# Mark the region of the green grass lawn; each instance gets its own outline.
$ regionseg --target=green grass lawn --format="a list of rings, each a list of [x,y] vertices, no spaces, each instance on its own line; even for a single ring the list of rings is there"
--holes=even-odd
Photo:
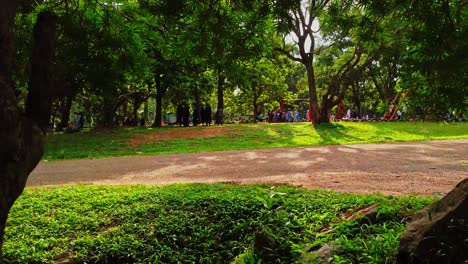
[[[400,236],[408,217],[434,200],[430,198],[416,197],[395,197],[352,195],[327,191],[314,191],[282,186],[278,187],[192,184],[188,185],[173,185],[161,187],[135,186],[105,187],[83,186],[27,189],[13,207],[7,225],[3,263],[49,263],[57,256],[69,256],[77,263],[233,263],[260,263],[259,259],[268,255],[282,263],[306,262],[303,255],[304,249],[318,247],[333,240],[341,250],[334,257],[335,263],[394,263]],[[377,216],[370,222],[360,220],[346,221],[342,215],[373,204],[378,204]],[[271,237],[271,250],[254,246],[254,237]]]
[[[128,140],[136,134],[149,133],[161,134],[172,133],[177,130],[191,131],[209,129],[204,127],[165,127],[160,129],[142,128],[123,128],[112,130],[99,130],[85,131],[74,134],[52,134],[48,136],[45,154],[42,159],[49,160],[98,158],[115,156],[138,155],[151,155],[175,153],[186,153],[229,150],[308,146],[321,145],[367,143],[428,140],[468,138],[468,123],[432,123],[382,122],[368,123],[343,122],[330,125],[320,125],[314,128],[306,123],[278,124],[226,125],[221,128],[228,130],[229,134],[207,138],[174,139],[150,142],[137,147],[128,147]]]

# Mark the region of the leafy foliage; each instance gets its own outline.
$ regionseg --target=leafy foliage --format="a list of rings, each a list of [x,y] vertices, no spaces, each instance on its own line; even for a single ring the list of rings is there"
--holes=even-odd
[[[448,112],[454,112],[460,117],[465,116],[468,106],[466,86],[467,80],[466,70],[467,64],[466,50],[468,43],[465,36],[468,28],[466,5],[465,1],[454,0],[456,1],[426,1],[422,2],[408,1],[382,1],[387,3],[379,5],[368,1],[369,10],[377,15],[383,15],[392,23],[399,25],[399,29],[387,32],[395,39],[402,39],[405,46],[405,51],[401,51],[401,74],[402,78],[400,86],[412,90],[411,103],[412,108],[420,107],[430,116],[439,117]]]
[[[17,49],[15,76],[19,101],[23,104],[27,87],[32,26],[39,10],[51,10],[58,15],[58,34],[54,76],[57,89],[52,113],[53,121],[68,126],[70,114],[82,111],[89,126],[129,124],[125,120],[136,120],[140,106],[150,98],[158,95],[158,116],[184,100],[200,107],[201,102],[214,104],[225,96],[227,104],[224,108],[241,115],[254,100],[259,106],[249,107],[248,111],[264,112],[278,104],[278,98],[311,98],[314,111],[322,115],[321,122],[327,122],[331,109],[342,100],[361,115],[368,114],[383,115],[388,104],[399,90],[412,90],[404,105],[410,112],[420,108],[429,118],[440,119],[448,112],[455,112],[460,118],[467,114],[466,91],[466,4],[462,0],[424,2],[383,0],[337,1],[282,0],[278,1],[213,1],[119,0],[111,4],[105,1],[53,1],[31,6],[30,12],[18,15],[15,26]],[[268,85],[255,85],[254,77],[258,75],[279,77]],[[294,61],[286,61],[271,53],[281,49],[288,59],[300,54]],[[240,99],[230,95],[238,86],[245,91]],[[255,91],[265,90],[261,99],[257,100]],[[254,67],[273,61],[273,67]],[[292,93],[284,93],[285,82]],[[308,67],[306,78],[304,68],[298,69],[303,64]],[[220,98],[212,99],[216,89]],[[278,78],[286,73],[287,79]]]

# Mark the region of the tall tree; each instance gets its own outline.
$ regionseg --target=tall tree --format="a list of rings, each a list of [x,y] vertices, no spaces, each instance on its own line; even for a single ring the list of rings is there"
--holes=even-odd
[[[222,124],[224,116],[224,91],[230,75],[231,69],[235,61],[254,57],[258,57],[267,49],[270,42],[264,39],[273,30],[271,18],[268,12],[268,1],[253,1],[249,0],[235,1],[222,1],[206,0],[204,1],[195,1],[196,8],[193,9],[194,27],[194,31],[198,33],[198,37],[195,51],[199,54],[199,60],[202,61],[217,73],[217,96],[218,102],[215,121],[219,124]]]
[[[299,0],[297,1],[279,1],[276,12],[280,22],[280,29],[285,33],[284,38],[289,34],[293,34],[293,39],[298,49],[298,55],[294,51],[288,50],[285,46],[275,48],[280,52],[286,55],[293,60],[301,63],[305,66],[307,74],[310,101],[310,105],[313,115],[312,124],[318,124],[322,122],[321,115],[319,108],[315,76],[314,61],[314,56],[322,47],[317,46],[317,36],[319,29],[313,28],[318,25],[318,18],[331,0],[309,0],[303,1]]]
[[[378,19],[369,15],[365,9],[354,1],[296,1],[291,4],[289,1],[283,1],[284,5],[289,6],[288,12],[280,11],[276,12],[280,19],[280,28],[284,33],[284,38],[293,35],[292,39],[298,48],[295,50],[286,45],[275,49],[285,54],[291,59],[301,63],[306,67],[310,100],[310,106],[313,114],[312,123],[317,124],[330,122],[331,109],[343,99],[347,91],[355,85],[358,81],[364,77],[365,69],[377,58],[373,54],[383,47],[383,37],[378,34],[380,24]],[[317,76],[317,66],[319,68],[321,76]]]
[[[400,21],[404,16],[407,28],[404,33],[408,39],[408,51],[404,67],[405,74],[402,79],[402,84],[412,89],[412,98],[430,114],[439,118],[449,111],[453,111],[461,115],[468,116],[468,77],[466,73],[468,68],[468,56],[466,51],[468,47],[467,33],[468,27],[468,2],[461,0],[432,0],[423,2],[405,1],[397,6],[397,15],[393,18]]]
[[[240,105],[247,103],[251,112],[253,113],[254,122],[256,122],[260,113],[273,110],[266,105],[273,101],[279,102],[284,97],[287,92],[287,85],[285,81],[288,70],[281,64],[282,60],[281,59],[269,58],[265,57],[265,58],[256,59],[240,62],[236,73],[232,75],[232,81],[238,87],[238,91],[236,103]],[[280,55],[279,57],[284,57],[284,55]]]
[[[321,111],[320,121],[323,123],[327,123],[331,113],[331,109],[344,99],[348,90],[357,88],[357,83],[363,78],[365,70],[372,60],[372,57],[366,55],[362,46],[358,45],[354,46],[348,47],[346,51],[342,51],[337,48],[333,54],[326,57],[332,58],[329,65],[325,64],[319,59],[318,70],[318,84],[323,85],[321,100],[320,113]],[[358,101],[357,105],[360,105]]]
[[[52,69],[56,38],[56,15],[49,11],[40,11],[34,29],[30,77],[25,113],[19,108],[12,77],[13,56],[15,52],[13,41],[13,27],[19,1],[7,0],[2,3],[0,11],[0,125],[0,144],[2,148],[0,152],[0,249],[3,243],[5,227],[8,214],[15,201],[23,191],[29,174],[39,162],[43,153],[45,135],[49,124],[49,111],[53,93]]]

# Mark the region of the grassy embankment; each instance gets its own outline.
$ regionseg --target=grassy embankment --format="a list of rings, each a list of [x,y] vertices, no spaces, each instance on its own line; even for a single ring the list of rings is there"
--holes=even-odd
[[[454,123],[450,124],[440,123],[388,123],[384,122],[372,123],[363,123],[344,122],[331,125],[321,125],[313,128],[307,123],[283,124],[228,125],[221,127],[228,132],[224,135],[220,135],[208,138],[182,138],[147,142],[134,148],[128,145],[129,139],[139,134],[165,134],[180,130],[191,131],[209,129],[214,128],[196,127],[183,128],[175,127],[165,127],[160,129],[142,128],[124,128],[112,130],[99,130],[85,131],[74,134],[55,134],[49,135],[45,154],[43,159],[49,160],[97,158],[133,155],[151,155],[175,153],[186,153],[229,150],[308,146],[387,142],[468,138],[468,123]]]
[[[301,255],[304,248],[312,248],[333,241],[342,249],[334,257],[335,263],[393,263],[398,246],[398,240],[408,216],[434,200],[429,198],[415,197],[393,197],[353,195],[324,191],[314,191],[285,187],[214,185],[197,184],[156,187],[135,186],[103,187],[83,186],[27,189],[14,206],[8,222],[3,263],[48,263],[57,256],[69,256],[77,263],[229,263],[235,260],[239,263],[257,263],[262,251],[254,247],[254,237],[266,233],[274,242],[270,245],[272,258],[280,258],[282,263],[305,262]],[[378,204],[377,217],[369,223],[361,220],[346,221],[343,215],[372,204]]]

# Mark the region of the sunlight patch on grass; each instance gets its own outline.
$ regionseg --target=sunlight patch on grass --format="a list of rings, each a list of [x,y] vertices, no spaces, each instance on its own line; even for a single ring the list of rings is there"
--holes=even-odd
[[[227,125],[222,127],[191,127],[187,128],[171,127],[165,127],[157,129],[143,128],[123,128],[112,130],[101,130],[85,131],[73,134],[53,134],[48,136],[46,147],[46,152],[43,159],[48,160],[92,158],[133,155],[150,155],[214,151],[287,147],[373,143],[446,139],[457,139],[468,138],[468,123],[455,123],[451,124],[441,123],[375,122],[341,122],[337,123],[320,125],[313,127],[308,123],[296,123]],[[128,146],[129,139],[139,134],[155,134],[155,138],[163,134],[170,139],[144,142],[140,145],[133,147]],[[172,134],[206,131],[212,131],[209,129],[215,129],[221,134],[206,138],[195,137],[191,138],[170,138]]]

